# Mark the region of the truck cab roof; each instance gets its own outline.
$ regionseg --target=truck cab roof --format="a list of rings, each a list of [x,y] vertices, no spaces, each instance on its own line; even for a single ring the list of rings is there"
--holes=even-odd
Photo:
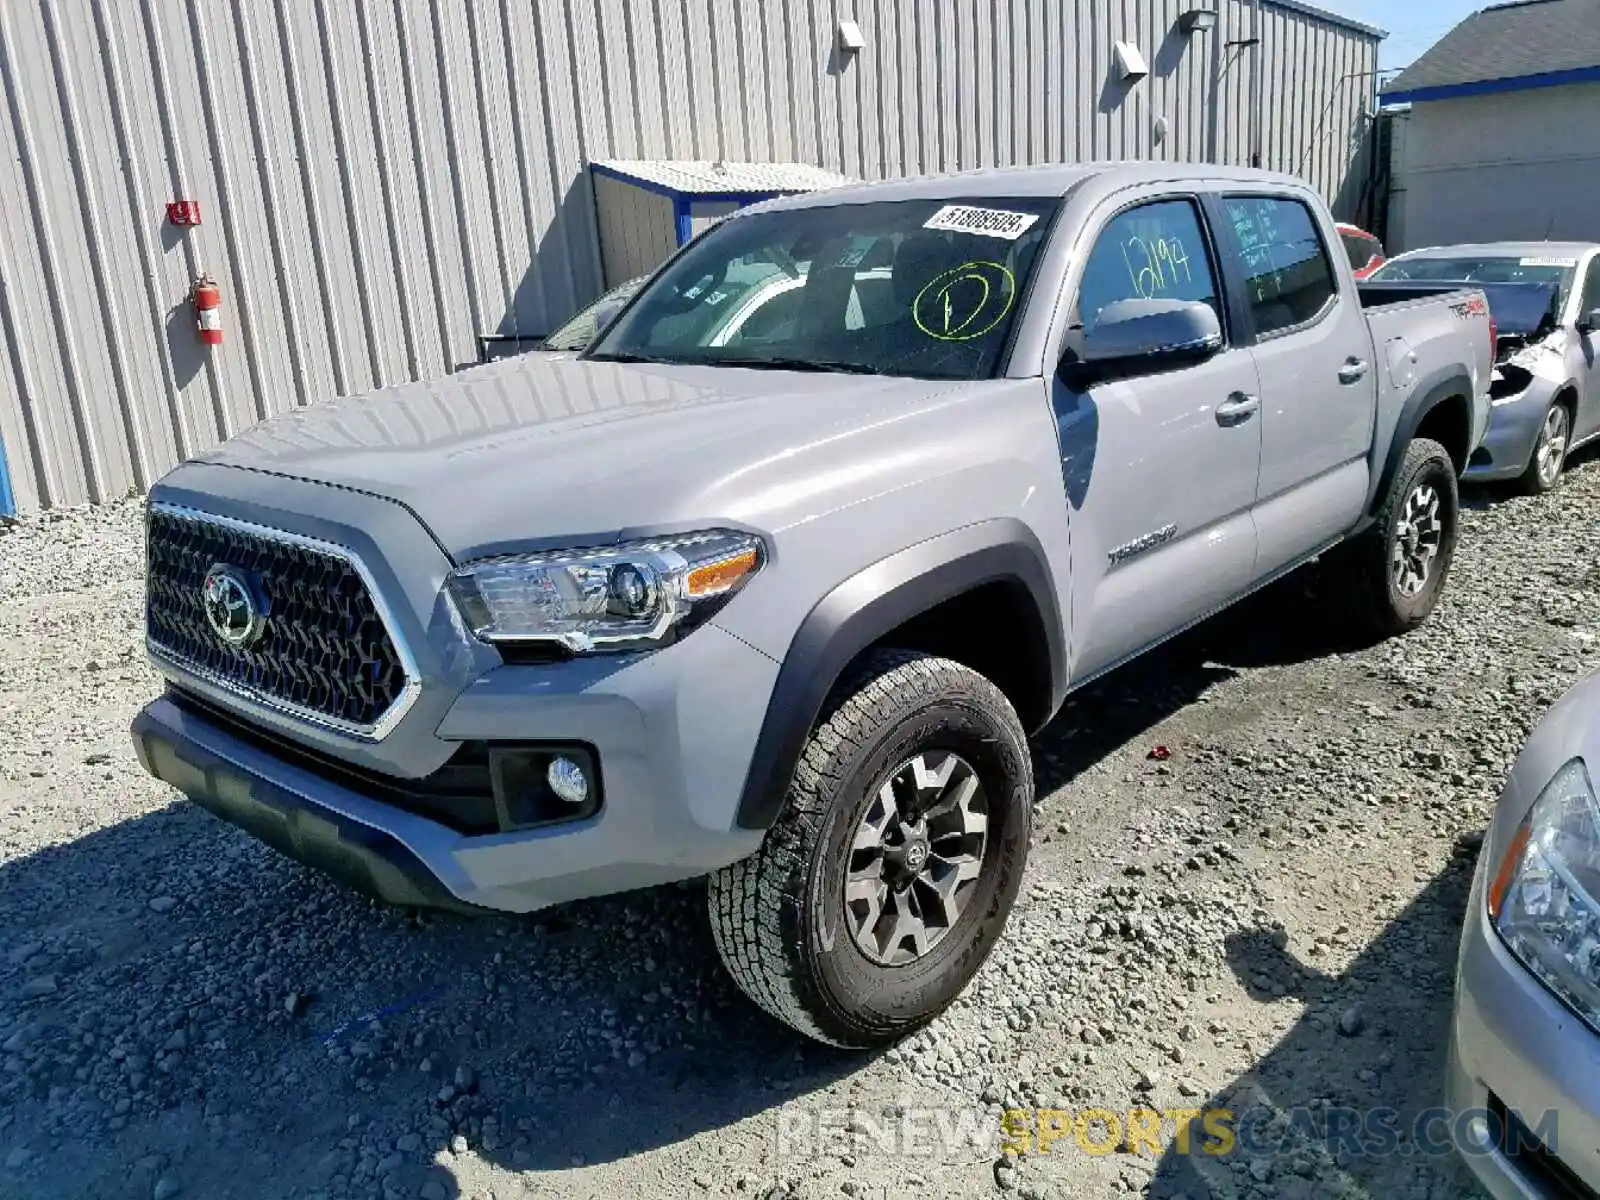
[[[829,207],[860,202],[994,196],[1062,197],[1092,183],[1104,194],[1128,187],[1169,181],[1205,179],[1248,186],[1269,186],[1274,189],[1305,191],[1308,185],[1293,176],[1258,169],[1183,162],[1105,161],[1099,162],[994,168],[920,176],[897,180],[852,184],[810,193],[774,199],[744,210],[749,211]]]

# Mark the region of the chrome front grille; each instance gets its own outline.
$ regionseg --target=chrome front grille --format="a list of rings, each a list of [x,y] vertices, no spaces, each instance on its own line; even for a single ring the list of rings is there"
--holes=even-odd
[[[363,566],[348,550],[325,542],[191,510],[152,504],[147,523],[147,642],[154,657],[223,692],[312,723],[366,739],[381,737],[409,706],[418,685],[415,672],[389,626]],[[205,589],[208,576],[219,570],[246,584],[261,615],[251,643],[237,646],[220,634],[208,615]]]

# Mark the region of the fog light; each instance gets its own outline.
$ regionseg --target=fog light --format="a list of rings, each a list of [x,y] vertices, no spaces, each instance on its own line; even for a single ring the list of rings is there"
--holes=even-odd
[[[551,761],[547,770],[547,781],[553,793],[560,799],[571,805],[580,806],[588,801],[590,793],[590,784],[582,766],[568,757],[558,756]]]

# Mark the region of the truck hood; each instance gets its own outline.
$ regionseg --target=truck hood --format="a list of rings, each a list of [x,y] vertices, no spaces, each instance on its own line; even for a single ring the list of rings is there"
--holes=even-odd
[[[770,531],[905,482],[905,475],[937,472],[938,462],[909,463],[896,427],[990,385],[884,377],[530,358],[506,359],[432,382],[407,384],[299,409],[271,418],[210,451],[198,461],[361,490],[402,503],[414,512],[457,561],[549,543],[596,544],[644,533],[730,521]]]

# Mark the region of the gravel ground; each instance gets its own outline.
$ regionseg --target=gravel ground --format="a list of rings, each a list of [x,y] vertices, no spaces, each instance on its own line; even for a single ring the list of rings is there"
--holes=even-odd
[[[1042,798],[1028,880],[1005,940],[964,998],[929,1030],[877,1056],[846,1055],[803,1042],[752,1009],[722,976],[709,940],[699,885],[607,899],[516,921],[407,917],[354,897],[181,801],[139,771],[126,723],[157,686],[140,650],[140,508],[134,503],[61,513],[0,531],[0,1193],[8,1197],[462,1197],[1107,1195],[1456,1197],[1471,1190],[1452,1160],[1421,1155],[1403,1132],[1393,1153],[1364,1157],[1299,1143],[1279,1154],[1181,1155],[1163,1123],[1164,1155],[1136,1143],[1087,1153],[1068,1136],[1045,1152],[1000,1155],[1003,1108],[1267,1111],[1285,1125],[1334,1105],[1395,1109],[1399,1126],[1438,1099],[1456,936],[1478,835],[1511,759],[1544,708],[1600,658],[1600,577],[1590,541],[1600,507],[1600,465],[1589,461],[1539,501],[1473,493],[1446,603],[1421,633],[1376,647],[1341,642],[1337,588],[1311,577],[1278,587],[1080,695],[1036,744]]]

